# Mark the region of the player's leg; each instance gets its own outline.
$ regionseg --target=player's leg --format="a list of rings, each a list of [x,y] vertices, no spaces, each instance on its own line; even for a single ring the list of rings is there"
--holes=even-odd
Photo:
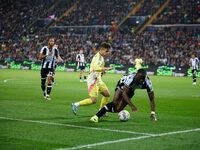
[[[98,113],[89,120],[93,122],[98,122],[98,118],[102,117],[106,112],[110,112],[114,113],[117,112],[117,106],[122,99],[122,93],[121,91],[117,89],[115,92],[115,94],[112,102],[111,102],[107,104],[101,109],[100,109]]]
[[[85,99],[78,102],[72,103],[72,110],[75,115],[77,114],[77,110],[79,106],[87,106],[93,104],[95,104],[98,100],[98,98],[96,97],[91,97],[86,99]]]
[[[52,78],[52,84],[55,85],[56,83],[54,81],[54,75]]]
[[[108,89],[105,83],[104,82],[101,82],[100,86],[99,84],[99,93],[104,96],[102,98],[101,100],[100,109],[104,107],[107,103],[110,97],[110,94]]]
[[[116,112],[120,112],[121,111],[127,106],[127,102],[125,101],[124,101],[123,97],[122,99],[119,104],[118,104],[116,108]]]
[[[45,91],[46,87],[46,80],[47,74],[45,70],[46,69],[41,69],[41,88],[43,92],[44,96],[45,99],[46,97],[46,89]]]
[[[86,76],[86,70],[84,68],[84,82],[86,82],[87,81]]]
[[[99,111],[101,109],[107,104],[110,97],[109,91],[107,90],[104,91],[100,93],[103,95],[103,96],[101,100]],[[110,117],[106,114],[106,113],[102,115],[105,117]]]
[[[82,82],[82,69],[81,68],[79,69],[80,73],[80,82]]]
[[[47,76],[48,82],[47,90],[47,94],[46,98],[47,100],[51,100],[50,95],[52,87],[52,81],[53,71],[51,70],[49,70],[49,72]]]
[[[88,86],[88,91],[90,98],[85,99],[78,102],[72,103],[72,108],[73,112],[76,116],[77,113],[77,110],[79,106],[85,106],[89,105],[94,104],[97,102],[98,98],[98,89],[99,89],[96,83],[96,82],[95,80],[94,84],[93,84],[90,86]]]
[[[103,95],[103,96],[101,100],[100,109],[104,107],[107,103],[110,97],[110,94],[108,90],[106,90],[100,93]]]
[[[52,84],[55,85],[56,85],[56,84],[54,80],[55,74],[55,70],[57,69],[54,69],[52,79]]]
[[[193,85],[196,85],[196,70],[193,70]]]
[[[116,108],[116,111],[119,112],[125,108],[127,104],[127,103],[122,97],[122,99],[119,103]],[[134,95],[134,91],[130,93],[129,96],[130,100]]]

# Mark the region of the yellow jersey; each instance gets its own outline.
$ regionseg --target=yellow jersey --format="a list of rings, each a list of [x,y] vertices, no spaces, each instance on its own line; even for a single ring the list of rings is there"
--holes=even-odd
[[[92,82],[93,82],[92,78],[93,79],[97,78],[97,82],[101,81],[101,74],[102,70],[104,67],[104,60],[103,56],[100,56],[102,55],[98,52],[93,58],[90,66],[90,73],[89,77],[88,75],[89,81],[91,77]]]
[[[138,71],[141,67],[141,63],[142,65],[143,61],[141,58],[136,58],[135,60],[136,66],[136,68]]]

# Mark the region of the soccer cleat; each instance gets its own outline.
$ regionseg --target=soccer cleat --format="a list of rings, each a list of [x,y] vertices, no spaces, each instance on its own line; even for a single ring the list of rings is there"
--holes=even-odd
[[[95,116],[91,117],[90,121],[96,123],[98,123],[98,118],[95,114]]]
[[[44,93],[44,97],[46,100],[46,96],[47,94],[45,90],[44,92],[43,95]]]
[[[75,116],[77,113],[77,109],[78,107],[74,104],[76,103],[72,103],[72,110]]]
[[[86,78],[85,80],[84,78],[84,82],[87,82]]]
[[[47,95],[46,98],[46,100],[51,100],[50,96]]]
[[[56,85],[55,81],[54,83],[53,81],[53,85]]]
[[[81,79],[80,82],[83,82]]]
[[[192,85],[196,85],[196,82],[193,82]]]

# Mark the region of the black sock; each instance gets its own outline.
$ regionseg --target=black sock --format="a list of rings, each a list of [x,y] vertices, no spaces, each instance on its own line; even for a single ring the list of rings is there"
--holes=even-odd
[[[107,112],[113,112],[113,113],[117,112],[116,109],[116,107],[114,103],[112,102],[107,104],[100,110],[99,111],[96,115],[99,119],[102,115],[103,117],[103,113],[104,114]]]
[[[84,80],[86,80],[86,76],[84,76]]]
[[[41,88],[44,93],[46,88],[45,82],[46,84],[46,79],[41,79]]]
[[[80,80],[82,80],[82,77],[80,77]]]
[[[47,95],[51,95],[50,94],[52,88],[52,84],[48,84],[47,89]]]
[[[52,82],[54,83],[54,78],[52,78]]]
[[[193,82],[196,82],[196,77],[193,77]]]

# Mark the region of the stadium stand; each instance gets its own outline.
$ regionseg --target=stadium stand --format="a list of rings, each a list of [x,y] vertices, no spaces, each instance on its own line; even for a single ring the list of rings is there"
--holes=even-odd
[[[67,26],[71,26],[90,25],[111,25],[112,23],[113,22],[118,23],[122,18],[126,16],[129,11],[134,8],[138,0],[136,2],[132,2],[127,0],[121,1],[123,0],[117,0],[113,1],[109,0],[82,0],[70,14],[62,18],[57,24],[58,25]]]
[[[104,2],[95,0],[82,0],[74,9],[74,10],[57,22],[55,27],[63,26],[67,26],[67,28],[60,28],[63,32],[57,32],[57,30],[49,30],[42,32],[32,34],[27,31],[27,27],[31,25],[38,17],[47,18],[51,15],[55,15],[56,18],[60,17],[76,1],[70,1],[72,4],[66,4],[69,0],[65,3],[61,0],[55,4],[53,0],[47,0],[44,6],[40,0],[32,1],[6,1],[5,4],[1,5],[1,37],[0,41],[1,45],[0,60],[3,61],[10,55],[11,60],[21,61],[25,60],[34,61],[34,62],[38,61],[38,54],[41,47],[47,43],[48,38],[52,36],[56,38],[56,42],[59,46],[61,56],[67,63],[71,62],[75,62],[75,54],[81,49],[83,49],[89,61],[92,57],[99,44],[103,41],[109,41],[114,37],[112,44],[112,55],[105,60],[116,64],[132,64],[134,59],[138,55],[143,58],[145,64],[158,65],[156,64],[167,65],[187,66],[190,55],[192,52],[196,52],[198,57],[200,57],[199,27],[184,26],[180,27],[156,27],[148,28],[140,34],[137,34],[132,31],[132,25],[122,25],[117,31],[113,32],[111,27],[113,20],[116,24],[134,8],[139,1],[134,2],[131,0],[116,0],[118,1],[105,0]],[[172,24],[176,23],[185,24],[189,23],[194,24],[198,23],[199,18],[199,1],[190,0],[180,1],[171,0],[169,4],[153,23],[156,24]],[[159,0],[148,0],[143,4],[142,8],[137,11],[135,15],[151,15],[162,5],[163,1]],[[83,27],[90,25],[102,25],[102,28],[97,28]],[[83,26],[79,28],[71,27],[73,26]],[[43,17],[42,15],[48,10],[49,10]],[[52,5],[56,5],[51,10]],[[187,20],[186,18],[184,14],[187,14]],[[152,6],[152,10],[148,8]],[[191,13],[193,11],[196,13]]]
[[[195,24],[200,23],[200,1],[198,0],[178,0],[180,1],[175,0],[171,0],[167,7],[164,10],[157,18],[153,23],[154,24]]]
[[[41,0],[30,1],[32,0],[17,0],[19,1],[9,0],[11,1],[6,1],[1,3],[1,12],[0,10],[1,16],[1,28],[0,30],[1,36],[5,37],[6,40],[12,39],[11,40],[17,39],[16,40],[29,33],[28,29],[27,31],[29,25],[43,13],[52,5],[54,1],[52,0],[46,0],[44,4]]]
[[[146,0],[141,7],[141,8],[138,9],[135,15],[138,16],[145,16],[150,15],[152,16],[162,5],[165,1],[157,0]]]

